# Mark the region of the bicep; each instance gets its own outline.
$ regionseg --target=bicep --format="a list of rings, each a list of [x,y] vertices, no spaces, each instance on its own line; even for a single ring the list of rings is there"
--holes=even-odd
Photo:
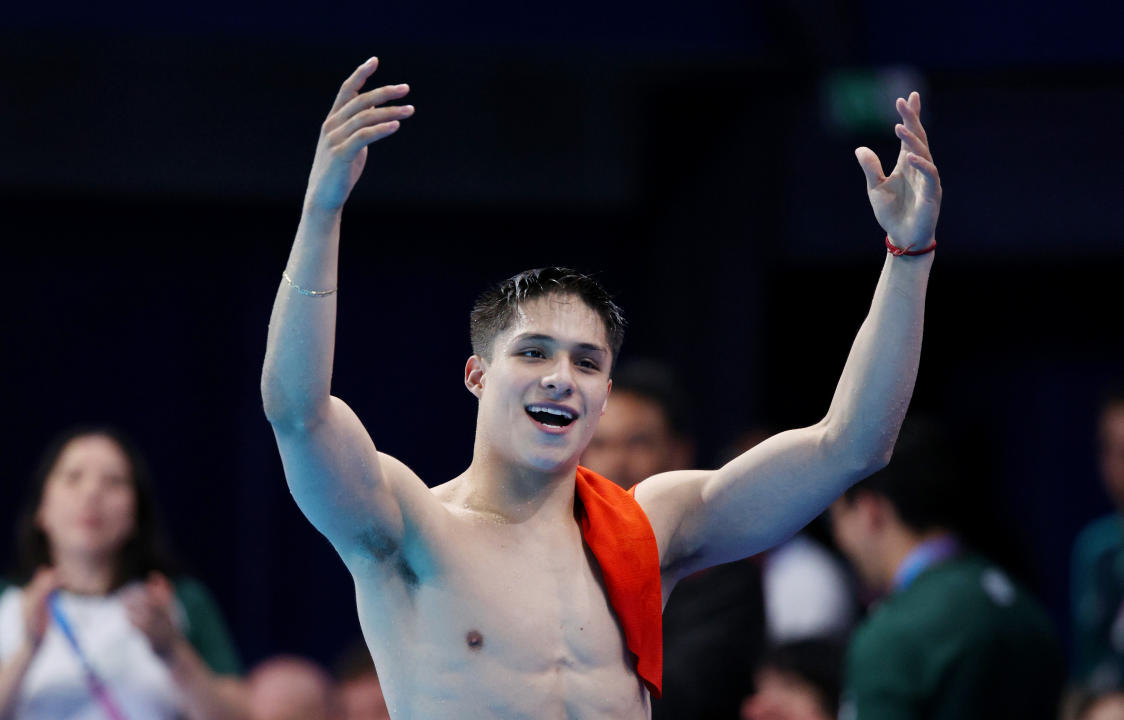
[[[643,482],[637,490],[637,499],[644,505],[659,539],[661,528],[666,536],[660,558],[665,567],[679,565],[683,574],[756,554],[787,538],[825,509],[846,488],[862,475],[839,460],[821,424],[777,434],[713,471],[687,471],[661,474]]]
[[[417,477],[405,465],[377,451],[372,440],[356,414],[341,400],[332,396],[325,410],[316,422],[300,428],[274,427],[288,486],[297,504],[308,519],[333,545],[345,560],[357,553],[378,553],[378,547],[400,543],[405,528],[404,505],[436,501]]]

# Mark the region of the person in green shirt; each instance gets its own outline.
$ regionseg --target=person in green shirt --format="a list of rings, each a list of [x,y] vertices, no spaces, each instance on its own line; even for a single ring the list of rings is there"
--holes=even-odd
[[[890,465],[850,489],[830,509],[835,539],[869,589],[884,596],[852,636],[846,654],[840,720],[968,720],[1007,717],[1027,720],[1055,718],[1065,673],[1064,660],[1054,630],[1039,603],[995,565],[964,546],[953,531],[958,506],[974,499],[957,492],[954,479],[958,477],[950,448],[936,427],[915,424],[904,427]]]
[[[1071,606],[1074,648],[1074,677],[1081,683],[1097,690],[1124,688],[1124,523],[1120,514],[1124,511],[1124,386],[1109,391],[1102,401],[1099,418],[1099,462],[1102,481],[1116,508],[1115,512],[1093,521],[1082,530],[1074,544],[1071,566]]]

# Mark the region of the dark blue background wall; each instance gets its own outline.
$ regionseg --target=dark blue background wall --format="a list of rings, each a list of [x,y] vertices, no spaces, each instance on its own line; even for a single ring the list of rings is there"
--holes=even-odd
[[[1124,261],[1123,50],[1113,17],[1079,5],[942,3],[916,18],[885,2],[712,2],[687,5],[572,4],[347,4],[292,13],[215,3],[175,11],[138,4],[109,11],[17,7],[0,26],[0,205],[2,372],[0,527],[9,527],[38,451],[55,432],[77,422],[107,419],[132,431],[151,457],[177,555],[215,590],[249,661],[286,649],[328,661],[358,633],[348,574],[290,500],[256,389],[269,310],[295,225],[318,126],[343,76],[372,52],[383,57],[380,81],[410,81],[418,114],[394,139],[378,145],[345,217],[335,392],[356,407],[380,446],[437,483],[459,472],[469,461],[474,405],[461,383],[469,305],[481,286],[528,266],[563,263],[598,271],[631,316],[625,354],[663,357],[677,366],[697,403],[704,459],[713,463],[739,430],[753,424],[804,425],[820,418],[874,287],[883,253],[851,150],[869,143],[888,161],[895,151],[890,124],[849,131],[829,121],[826,100],[841,69],[871,74],[902,67],[925,84],[925,118],[946,191],[916,408],[945,417],[972,448],[978,492],[966,498],[990,519],[988,543],[1021,568],[1064,624],[1067,550],[1079,524],[1109,507],[1096,485],[1093,434],[1096,393],[1121,367],[1120,279]]]

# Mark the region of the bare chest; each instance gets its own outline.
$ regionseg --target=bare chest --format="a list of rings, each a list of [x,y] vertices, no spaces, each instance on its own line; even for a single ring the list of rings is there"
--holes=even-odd
[[[550,536],[533,536],[501,526],[477,526],[464,533],[447,552],[445,580],[419,599],[419,611],[446,617],[445,630],[464,635],[464,644],[471,653],[497,656],[525,667],[597,667],[620,662],[625,650],[619,626],[609,604],[596,561],[583,544],[576,526]],[[423,610],[426,602],[434,603],[432,609]]]
[[[398,686],[413,708],[432,718],[438,708],[427,705],[432,698],[445,698],[445,704],[491,708],[495,717],[645,717],[647,700],[605,592],[597,563],[583,543],[577,526],[543,536],[498,524],[468,522],[456,532],[456,541],[438,548],[440,572],[428,579],[423,577],[394,614],[402,614],[388,634],[396,637],[397,657],[426,672],[413,672]],[[377,635],[386,635],[368,630],[368,640],[378,663]]]

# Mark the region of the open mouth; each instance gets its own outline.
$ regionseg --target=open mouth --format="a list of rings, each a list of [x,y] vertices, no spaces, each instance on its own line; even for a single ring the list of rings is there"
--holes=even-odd
[[[563,428],[569,425],[577,418],[577,414],[570,410],[559,406],[538,404],[532,404],[525,407],[528,415],[537,422],[549,428]]]

